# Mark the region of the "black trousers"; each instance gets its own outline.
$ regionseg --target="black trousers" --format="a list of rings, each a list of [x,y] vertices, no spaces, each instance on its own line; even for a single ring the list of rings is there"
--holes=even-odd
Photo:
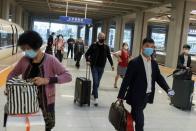
[[[144,98],[144,103],[140,106],[131,105],[132,108],[131,113],[133,118],[135,122],[135,131],[144,131],[144,110],[147,104],[148,100],[148,95],[147,93],[145,100]]]
[[[67,57],[68,58],[70,51],[71,53],[71,60],[73,57],[73,46],[68,46],[68,50]]]
[[[63,56],[62,52],[60,51],[62,50],[57,50],[56,56],[59,61],[62,62]]]

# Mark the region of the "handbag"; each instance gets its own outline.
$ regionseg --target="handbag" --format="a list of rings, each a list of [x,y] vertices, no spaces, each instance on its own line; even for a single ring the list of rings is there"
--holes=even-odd
[[[127,126],[126,119],[127,113],[126,109],[125,109],[122,101],[118,101],[118,99],[116,102],[112,103],[110,108],[109,115],[109,120],[112,125],[113,125],[116,130],[121,131],[126,131],[126,124]]]
[[[7,99],[7,114],[13,115],[24,114],[29,114],[38,112],[39,110],[38,94],[38,90],[36,84],[35,86],[32,82],[25,80],[23,80],[17,77],[14,77],[7,81],[6,85]]]
[[[127,123],[126,127],[126,131],[134,131],[133,119],[131,113],[130,114],[127,110],[127,118],[126,122],[127,120],[126,124]]]
[[[192,73],[191,69],[176,69],[173,73],[173,77],[177,79],[186,80],[191,80],[192,78]]]

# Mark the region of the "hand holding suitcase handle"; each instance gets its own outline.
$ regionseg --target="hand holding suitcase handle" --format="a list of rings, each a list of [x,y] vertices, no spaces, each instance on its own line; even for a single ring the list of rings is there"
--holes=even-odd
[[[86,68],[86,79],[90,80],[90,64],[87,63]]]

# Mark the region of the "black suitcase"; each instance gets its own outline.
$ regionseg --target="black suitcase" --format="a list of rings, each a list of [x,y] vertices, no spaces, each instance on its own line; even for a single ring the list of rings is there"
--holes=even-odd
[[[175,92],[175,94],[171,99],[171,104],[176,107],[183,110],[191,110],[192,104],[193,95],[194,87],[194,81],[192,80],[185,80],[174,78],[173,83],[173,87],[172,87]]]
[[[84,77],[77,77],[76,79],[75,86],[75,90],[74,103],[78,102],[80,106],[83,106],[83,104],[88,104],[89,107],[90,105],[90,101],[91,87],[90,72],[90,66],[89,69],[89,75],[87,79],[88,66],[87,65],[86,74],[86,78]]]

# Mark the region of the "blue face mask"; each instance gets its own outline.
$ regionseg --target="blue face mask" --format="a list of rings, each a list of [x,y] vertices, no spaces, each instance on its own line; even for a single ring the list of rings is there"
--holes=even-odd
[[[154,49],[152,48],[144,48],[144,53],[143,51],[144,55],[145,55],[149,57],[153,54]]]
[[[25,52],[25,56],[32,59],[36,57],[37,53],[37,52],[31,49],[32,50],[26,50]]]

